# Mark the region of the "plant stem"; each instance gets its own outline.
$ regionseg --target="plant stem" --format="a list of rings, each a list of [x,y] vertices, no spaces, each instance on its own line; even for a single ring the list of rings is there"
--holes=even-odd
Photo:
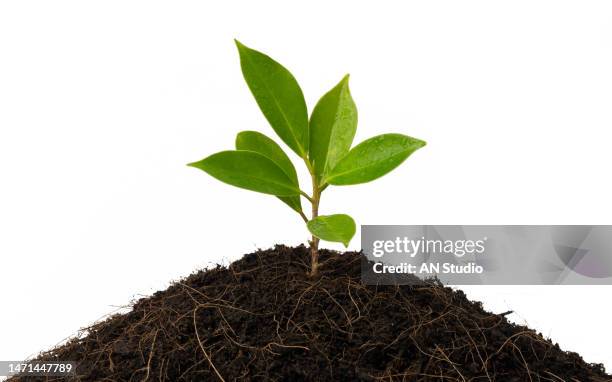
[[[312,203],[313,200],[312,199],[309,195],[304,192],[300,190],[300,194],[304,197],[309,201]]]
[[[311,202],[312,210],[311,220],[317,218],[321,194],[327,185],[320,187],[318,178],[315,172],[314,167],[305,155],[303,158],[306,166],[308,168],[312,181],[312,196],[309,196],[305,193],[301,191],[301,194]],[[319,265],[318,260],[319,254],[318,250],[319,240],[320,239],[313,235],[310,242],[311,266],[309,276],[315,276],[318,272],[318,267]],[[304,217],[302,212],[302,217],[308,224],[308,220]]]
[[[311,170],[312,183],[312,187],[313,187],[311,203],[312,205],[312,214],[311,219],[318,217],[318,212],[321,193],[322,190],[319,188],[318,181],[316,174]],[[319,239],[313,235],[310,242],[311,264],[310,276],[315,276],[318,271],[318,259],[319,253],[318,251]]]
[[[308,219],[304,213],[300,211],[299,213],[300,217],[304,220],[305,223],[308,223]]]

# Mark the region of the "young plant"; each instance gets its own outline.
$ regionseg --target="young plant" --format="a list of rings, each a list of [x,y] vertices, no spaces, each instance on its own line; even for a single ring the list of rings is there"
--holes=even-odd
[[[303,160],[310,174],[312,189],[310,194],[301,190],[296,170],[290,159],[275,141],[263,134],[255,131],[243,131],[236,136],[235,150],[222,151],[189,165],[200,169],[223,182],[246,189],[276,196],[301,216],[313,237],[310,241],[311,275],[317,275],[319,240],[343,243],[346,247],[356,232],[356,223],[347,214],[318,215],[322,192],[330,185],[338,186],[365,183],[381,177],[398,166],[415,151],[425,145],[424,141],[400,134],[386,134],[375,136],[351,148],[357,125],[357,110],[349,89],[349,76],[347,75],[318,101],[309,119],[304,95],[294,76],[284,67],[268,56],[236,41],[243,75],[259,107],[273,129],[283,142]],[[311,215],[309,220],[302,210],[301,196],[311,203]]]

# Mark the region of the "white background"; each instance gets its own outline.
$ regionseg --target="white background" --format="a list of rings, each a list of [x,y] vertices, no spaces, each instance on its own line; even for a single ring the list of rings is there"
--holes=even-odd
[[[142,294],[147,295],[203,266],[237,259],[244,253],[279,243],[296,245],[307,238],[301,219],[275,198],[229,187],[184,164],[232,146],[236,132],[249,128],[273,135],[242,79],[233,38],[268,53],[289,68],[301,83],[310,107],[348,71],[360,115],[356,142],[382,132],[400,132],[424,139],[430,143],[390,175],[370,184],[325,191],[322,213],[347,212],[363,224],[612,224],[611,140],[612,112],[612,3],[603,1],[425,2],[270,2],[86,2],[5,1],[0,6],[0,359],[19,360],[49,347]],[[511,319],[535,327],[567,349],[581,353],[588,362],[603,362],[612,370],[611,287],[472,287],[463,289],[493,312],[516,310]],[[350,247],[358,250],[358,236]]]

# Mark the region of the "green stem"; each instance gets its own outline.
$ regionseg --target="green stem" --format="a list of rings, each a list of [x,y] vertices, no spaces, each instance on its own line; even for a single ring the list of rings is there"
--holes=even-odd
[[[315,219],[318,215],[319,203],[320,203],[321,189],[319,188],[318,181],[316,174],[311,170],[312,185],[313,191],[311,203],[312,203],[312,214],[311,219]],[[319,253],[318,251],[319,239],[312,234],[312,238],[310,242],[311,266],[310,275],[315,276],[318,271],[318,261]]]
[[[306,198],[306,199],[312,203],[313,201],[312,197],[311,197],[306,193],[305,192],[300,190],[300,194]]]
[[[306,193],[301,191],[301,194],[311,202],[312,210],[311,219],[315,219],[318,215],[321,192],[327,187],[327,184],[320,186],[318,178],[313,167],[308,158],[305,155],[303,158],[306,166],[311,176],[312,184],[312,196],[307,195]],[[315,276],[318,272],[319,261],[318,263],[319,252],[318,250],[319,240],[316,236],[312,235],[310,242],[311,265],[310,276]],[[302,216],[306,223],[309,223],[306,217]]]
[[[304,221],[306,223],[308,223],[308,219],[305,214],[301,211],[298,212],[300,216]]]

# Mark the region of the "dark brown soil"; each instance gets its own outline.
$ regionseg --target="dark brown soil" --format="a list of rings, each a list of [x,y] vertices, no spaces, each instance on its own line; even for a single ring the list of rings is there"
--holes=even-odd
[[[78,363],[78,381],[417,381],[612,381],[600,365],[587,364],[576,353],[566,352],[531,329],[509,323],[505,317],[484,311],[480,303],[469,301],[464,294],[433,282],[418,286],[364,286],[360,281],[360,253],[339,254],[323,250],[320,278],[312,279],[307,276],[308,253],[305,247],[292,248],[278,246],[274,249],[250,254],[226,268],[222,267],[198,272],[162,291],[136,302],[131,312],[114,316],[87,329],[86,334],[42,355],[42,359],[73,360]],[[59,379],[28,377],[28,381]]]

